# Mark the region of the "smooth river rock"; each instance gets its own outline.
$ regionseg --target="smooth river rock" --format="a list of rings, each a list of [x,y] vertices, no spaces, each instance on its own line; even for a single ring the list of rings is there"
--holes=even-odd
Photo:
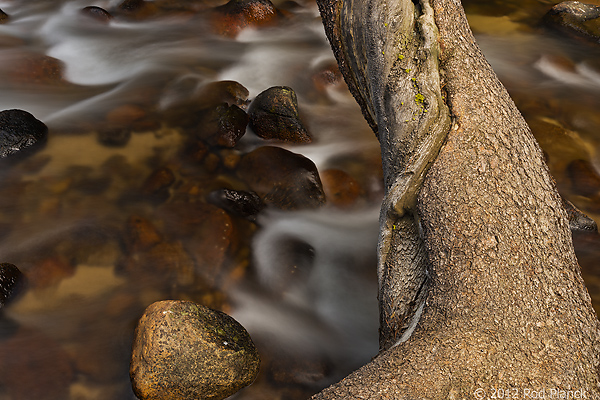
[[[141,400],[189,400],[224,399],[253,382],[258,373],[260,362],[258,353],[248,333],[237,321],[223,313],[189,301],[166,300],[153,303],[147,308],[138,323],[135,333],[130,370],[130,376],[135,394]]]

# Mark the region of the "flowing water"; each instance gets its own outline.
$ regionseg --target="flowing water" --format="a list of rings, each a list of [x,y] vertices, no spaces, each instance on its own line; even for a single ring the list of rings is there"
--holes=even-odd
[[[233,396],[237,399],[303,399],[368,361],[377,351],[377,319],[375,253],[382,186],[377,141],[332,65],[334,61],[313,2],[274,2],[285,16],[273,26],[243,30],[234,38],[213,34],[209,10],[222,2],[199,2],[193,13],[165,7],[148,16],[119,15],[105,23],[81,14],[81,8],[92,5],[113,11],[119,1],[0,1],[10,20],[0,26],[0,109],[24,109],[50,127],[46,148],[25,160],[0,170],[0,261],[16,264],[29,279],[25,291],[4,309],[0,325],[0,400],[37,399],[134,399],[127,373],[134,325],[146,306],[161,299],[190,299],[229,312],[250,332],[264,358],[257,383]],[[464,3],[482,49],[515,100],[548,155],[548,163],[563,195],[600,223],[599,188],[592,185],[600,166],[600,46],[575,42],[540,29],[538,20],[556,2],[540,1],[519,2],[470,1]],[[160,119],[163,111],[195,95],[212,81],[234,80],[248,89],[250,100],[270,86],[287,85],[297,92],[301,116],[315,140],[309,145],[278,145],[310,158],[321,172],[337,168],[354,178],[361,190],[348,207],[329,203],[317,210],[265,210],[254,223],[207,207],[205,198],[209,190],[241,185],[233,159],[267,142],[248,132],[233,150],[215,148],[198,164],[182,161],[183,132]],[[600,243],[595,235],[575,235],[575,244],[585,278],[596,306],[600,305]],[[166,165],[176,176],[167,198],[148,198],[140,191],[149,176]],[[173,279],[161,277],[161,264],[176,265]],[[139,249],[148,237],[159,238],[147,248]],[[104,140],[106,133],[116,134],[119,143]]]

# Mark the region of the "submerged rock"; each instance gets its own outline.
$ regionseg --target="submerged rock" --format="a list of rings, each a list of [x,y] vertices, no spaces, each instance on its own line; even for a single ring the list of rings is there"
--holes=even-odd
[[[600,6],[582,3],[577,1],[565,1],[554,6],[550,10],[544,17],[544,23],[549,27],[574,37],[582,38],[598,42],[600,39]]]
[[[215,205],[236,216],[253,220],[255,220],[257,214],[264,208],[264,204],[258,195],[253,192],[235,190],[223,188],[214,191],[208,194],[207,199],[208,202]]]
[[[251,104],[248,111],[250,120],[250,126],[257,136],[266,139],[273,139],[291,143],[311,143],[312,139],[303,125],[300,119],[296,94],[292,88],[283,86],[272,87],[260,93]]]
[[[258,373],[260,362],[259,355],[248,333],[238,322],[224,313],[187,301],[169,301],[154,302],[145,311],[139,321],[135,332],[130,369],[130,375],[133,389],[137,397],[142,400],[169,399],[173,400],[210,399],[224,399],[253,382]]]
[[[331,168],[321,172],[321,179],[323,184],[327,202],[341,208],[347,208],[355,205],[357,201],[363,193],[359,183],[351,176],[344,171],[339,169]]]
[[[325,196],[317,168],[311,160],[303,156],[278,147],[268,146],[263,146],[243,156],[238,168],[238,174],[248,185],[254,191],[267,203],[276,207],[289,210],[318,207],[325,203]]]
[[[44,123],[36,119],[33,115],[26,111],[15,109],[5,110],[0,112],[0,158],[19,155],[26,155],[38,149],[46,142],[48,130]]]

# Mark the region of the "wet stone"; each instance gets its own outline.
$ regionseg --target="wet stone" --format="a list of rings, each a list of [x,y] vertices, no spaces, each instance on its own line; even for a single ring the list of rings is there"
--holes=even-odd
[[[88,6],[81,9],[81,14],[85,16],[93,19],[99,22],[107,23],[114,17],[110,13],[100,7],[94,6]]]
[[[221,208],[233,215],[252,220],[255,220],[256,216],[264,208],[264,204],[258,195],[253,192],[235,190],[223,188],[214,191],[208,194],[207,199],[208,202]]]
[[[0,10],[0,24],[3,24],[8,22],[10,18],[9,18],[8,14],[7,14],[2,10]]]
[[[141,400],[170,399],[174,400],[209,399],[224,399],[253,382],[258,373],[260,362],[258,353],[248,333],[237,321],[223,313],[189,301],[160,301],[149,306],[139,320],[135,333],[130,369],[130,376],[135,394]]]
[[[311,160],[303,156],[278,147],[268,146],[263,146],[243,156],[238,169],[238,174],[242,180],[268,204],[283,209],[290,210],[308,208],[317,208],[325,203],[325,196],[317,168]]]
[[[550,10],[544,17],[544,22],[547,26],[570,36],[591,40],[597,42],[600,40],[600,6],[582,3],[577,1],[565,1],[554,6]]]
[[[0,112],[0,158],[13,157],[19,155],[27,155],[43,146],[47,139],[48,130],[45,124],[37,119],[30,113],[22,110],[14,109],[10,110],[5,110]]]
[[[214,9],[211,19],[213,26],[213,31],[218,34],[232,38],[236,37],[239,32],[247,27],[260,27],[272,25],[275,23],[278,17],[278,12],[272,3],[268,0],[230,0],[229,2]]]
[[[24,281],[23,275],[19,269],[14,265],[9,263],[0,263],[0,307],[6,304],[18,292],[19,288],[23,285]]]
[[[598,232],[598,227],[595,221],[580,210],[571,202],[563,199],[563,204],[567,213],[569,224],[570,229],[574,232]]]
[[[250,127],[258,136],[264,139],[272,139],[290,143],[311,143],[312,139],[303,125],[300,119],[296,94],[292,88],[281,86],[272,87],[260,93],[251,104],[248,111]]]
[[[200,125],[197,136],[201,139],[205,141],[210,145],[215,145],[232,148],[236,145],[238,141],[245,133],[248,122],[248,117],[245,111],[235,105],[222,104],[205,112]]]

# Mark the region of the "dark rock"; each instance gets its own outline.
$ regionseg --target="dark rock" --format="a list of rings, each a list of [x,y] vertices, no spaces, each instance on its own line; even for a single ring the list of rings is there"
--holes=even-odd
[[[88,6],[81,9],[81,14],[100,22],[107,23],[114,17],[108,12],[100,7],[94,6]]]
[[[242,30],[247,27],[260,27],[273,25],[277,20],[279,13],[270,0],[230,0],[229,2],[214,9],[211,19],[214,32],[221,35],[232,38],[236,36]]]
[[[570,36],[587,39],[597,42],[600,40],[600,6],[582,3],[577,1],[565,1],[554,6],[550,10],[544,17],[544,23],[549,27],[564,33]]]
[[[210,145],[233,147],[245,132],[248,121],[248,117],[244,110],[247,102],[248,90],[239,83],[232,81],[218,81],[206,85],[196,93],[183,95],[179,92],[185,92],[185,88],[171,87],[172,95],[175,99],[163,113],[165,119],[171,126],[183,128],[189,134],[195,138],[203,140]],[[189,86],[189,82],[183,86]]]
[[[135,333],[130,369],[130,375],[134,392],[140,400],[169,399],[224,399],[253,382],[258,373],[260,362],[259,355],[249,335],[241,325],[228,315],[188,301],[160,301],[149,306],[139,320]]]
[[[10,17],[2,10],[0,10],[0,24],[3,24],[9,21]]]
[[[596,222],[585,214],[574,205],[574,204],[567,200],[563,199],[563,204],[567,213],[569,224],[571,231],[576,232],[598,232],[598,228]]]
[[[266,139],[273,139],[291,143],[311,143],[312,139],[300,120],[296,95],[293,89],[283,86],[278,86],[269,88],[258,95],[251,104],[248,112],[250,119],[250,126],[255,133],[260,137]]]
[[[117,6],[114,13],[126,16],[126,17],[138,20],[144,19],[156,16],[158,10],[154,2],[148,2],[144,0],[125,0]]]
[[[121,3],[120,3],[118,7],[120,10],[127,11],[135,11],[145,6],[145,0],[126,0]]]
[[[253,220],[255,220],[256,215],[264,208],[264,204],[258,195],[254,192],[240,191],[223,188],[214,191],[208,194],[207,199],[208,202],[217,206],[236,216]]]
[[[16,109],[6,110],[0,112],[0,158],[5,158],[11,156],[25,156],[38,149],[46,143],[48,130],[45,124],[37,119],[31,114],[25,111]]]
[[[587,160],[579,159],[571,162],[567,167],[567,172],[571,182],[573,192],[576,194],[587,197],[591,197],[600,192],[600,176],[591,163]]]
[[[121,127],[112,127],[108,128],[104,128],[99,131],[97,137],[98,141],[102,144],[109,147],[122,147],[126,146],[129,141],[131,137],[131,132],[129,129]]]
[[[247,107],[249,92],[247,88],[235,81],[226,80],[224,81],[217,81],[209,83],[202,87],[196,97],[198,104],[201,108],[208,108],[217,106],[225,102],[228,106],[235,105],[243,109]]]
[[[240,138],[244,135],[248,121],[248,117],[245,111],[235,105],[228,106],[224,103],[204,113],[200,127],[198,128],[197,137],[205,141],[210,145],[217,145],[231,148],[235,146]]]
[[[355,179],[345,172],[341,170],[332,168],[323,171],[320,175],[322,181],[327,202],[341,208],[347,208],[355,205],[362,193],[360,185]]]
[[[15,265],[8,263],[0,263],[0,307],[7,303],[18,291],[20,287],[22,287],[24,280],[23,274],[21,272]]]
[[[246,182],[250,189],[257,193],[266,203],[282,209],[289,209],[316,208],[325,203],[325,196],[320,178],[315,163],[303,156],[278,147],[263,146],[243,156],[238,169],[238,175]]]

